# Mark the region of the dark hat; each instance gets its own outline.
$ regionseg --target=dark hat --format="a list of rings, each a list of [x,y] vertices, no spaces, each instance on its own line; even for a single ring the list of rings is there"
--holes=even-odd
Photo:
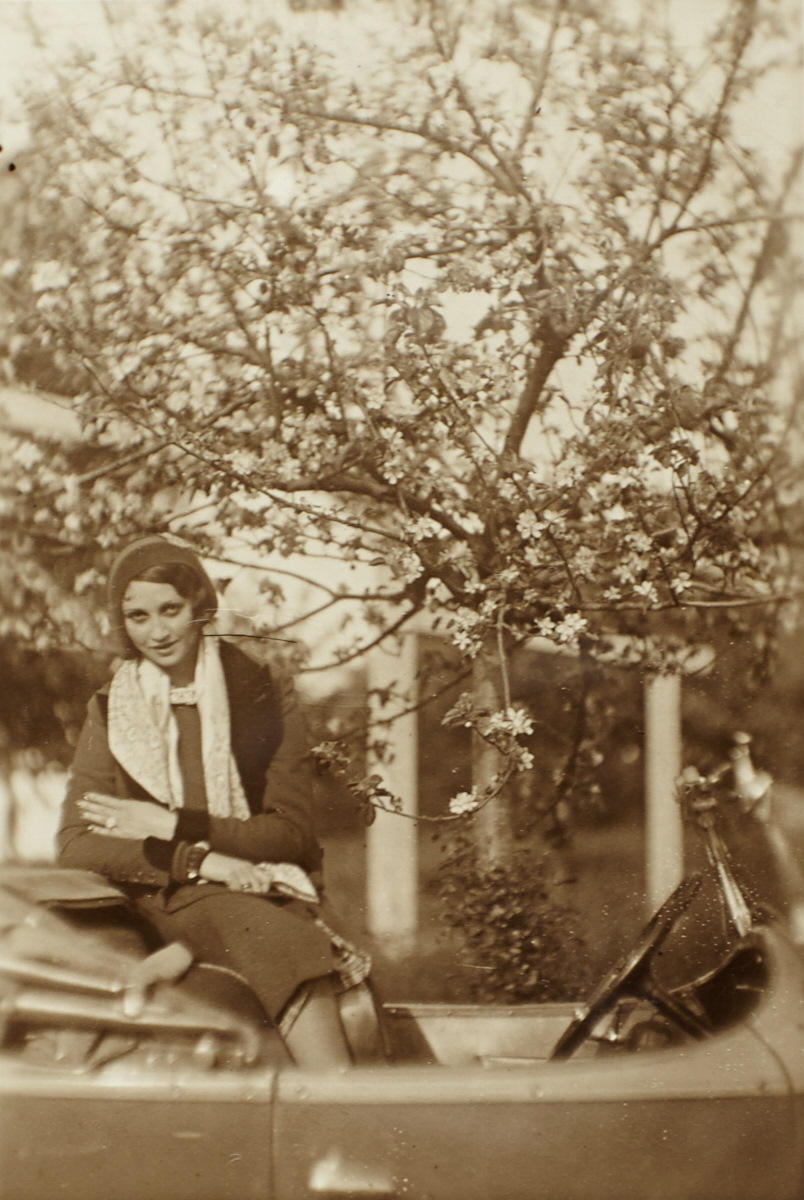
[[[133,650],[126,634],[122,614],[122,603],[128,585],[152,567],[177,564],[190,568],[197,579],[202,595],[200,603],[195,606],[198,613],[203,612],[212,618],[217,608],[217,595],[213,584],[195,552],[187,547],[160,535],[148,535],[129,543],[119,554],[110,567],[107,588],[107,600],[111,624],[111,630],[120,651],[129,656]]]

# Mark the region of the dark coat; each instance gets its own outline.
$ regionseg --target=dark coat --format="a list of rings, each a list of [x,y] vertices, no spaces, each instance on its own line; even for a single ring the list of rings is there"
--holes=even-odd
[[[314,771],[307,749],[301,713],[288,688],[279,689],[269,670],[224,641],[220,649],[230,708],[232,750],[251,813],[249,820],[213,817],[204,812],[181,810],[173,842],[148,837],[143,842],[91,833],[82,817],[77,802],[89,791],[136,799],[154,799],[118,765],[109,748],[106,723],[108,687],[93,695],[74,756],[57,840],[59,860],[63,865],[93,870],[120,884],[133,895],[170,886],[170,865],[177,842],[206,840],[213,850],[254,861],[284,861],[297,863],[310,873],[321,868],[322,853],[313,829]]]
[[[150,838],[140,841],[92,833],[82,818],[77,803],[88,790],[125,798],[153,800],[118,764],[109,750],[107,731],[108,688],[92,697],[73,761],[58,838],[59,863],[104,874],[127,894],[131,903],[165,941],[181,940],[197,958],[233,970],[250,984],[269,1016],[276,1021],[301,984],[334,971],[340,951],[331,935],[341,936],[338,919],[324,899],[319,905],[234,892],[219,883],[174,881],[169,871],[179,842],[206,840],[212,850],[253,861],[295,862],[311,873],[320,893],[322,852],[313,830],[314,773],[300,712],[288,688],[279,688],[268,670],[223,641],[220,650],[230,709],[232,751],[252,816],[244,820],[211,816],[205,811],[181,809],[173,841]]]

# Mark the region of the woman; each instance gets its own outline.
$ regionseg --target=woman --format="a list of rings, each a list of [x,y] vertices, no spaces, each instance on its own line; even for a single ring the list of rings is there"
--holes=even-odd
[[[74,758],[58,839],[60,863],[99,872],[117,883],[164,940],[184,941],[198,959],[229,967],[245,978],[282,1034],[294,1060],[302,1066],[345,1065],[351,1060],[339,1015],[337,992],[365,979],[370,961],[338,934],[325,916],[316,891],[323,857],[311,821],[312,776],[295,716],[280,696],[269,671],[214,634],[208,622],[218,608],[214,588],[196,555],[164,538],[150,535],[127,546],[112,565],[107,593],[113,630],[125,658],[108,685],[92,698]]]

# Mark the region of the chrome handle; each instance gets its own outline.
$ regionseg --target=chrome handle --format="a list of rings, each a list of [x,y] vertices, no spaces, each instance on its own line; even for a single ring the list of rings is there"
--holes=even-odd
[[[399,1194],[392,1179],[385,1169],[345,1160],[338,1150],[333,1150],[314,1162],[310,1170],[308,1186],[311,1194],[326,1197],[330,1200],[343,1200],[347,1197],[357,1200],[396,1200]]]

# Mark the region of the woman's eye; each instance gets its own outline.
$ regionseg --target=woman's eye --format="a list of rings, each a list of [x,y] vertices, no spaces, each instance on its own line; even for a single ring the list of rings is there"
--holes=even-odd
[[[180,605],[170,605],[163,610],[166,616],[176,616],[181,610]]]
[[[137,624],[141,624],[145,619],[145,614],[137,613],[132,614],[125,614],[125,618],[126,622]]]

